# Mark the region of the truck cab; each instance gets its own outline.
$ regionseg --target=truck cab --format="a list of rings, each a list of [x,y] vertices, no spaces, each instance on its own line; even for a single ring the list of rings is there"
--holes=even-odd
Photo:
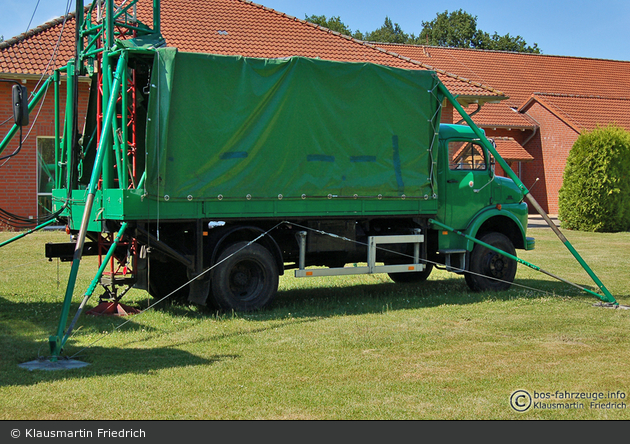
[[[473,242],[457,232],[482,240],[504,251],[514,254],[515,248],[529,250],[534,248],[534,240],[525,236],[527,224],[528,208],[521,190],[511,179],[496,175],[492,156],[469,126],[441,124],[439,133],[438,174],[439,202],[437,220],[454,230],[444,230],[436,226],[437,238],[437,259],[445,264],[448,270],[463,274],[465,270],[473,273],[465,273],[467,282],[472,289],[478,290],[507,288],[513,279],[516,268],[516,263]],[[479,277],[475,273],[495,276],[497,281]]]

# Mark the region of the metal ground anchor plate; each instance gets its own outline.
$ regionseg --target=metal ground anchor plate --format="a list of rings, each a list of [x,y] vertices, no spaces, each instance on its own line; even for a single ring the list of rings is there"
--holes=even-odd
[[[594,307],[600,307],[607,308],[620,309],[629,310],[630,306],[618,304],[600,302],[598,303],[593,304]]]
[[[59,358],[59,360],[54,362],[47,358],[43,358],[19,364],[18,365],[19,367],[24,368],[31,371],[36,370],[45,370],[49,371],[58,370],[67,370],[71,369],[80,368],[90,365],[91,364],[80,361],[67,358]]]

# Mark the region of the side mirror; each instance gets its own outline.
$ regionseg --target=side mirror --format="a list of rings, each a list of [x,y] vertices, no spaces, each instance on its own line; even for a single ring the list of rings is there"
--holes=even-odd
[[[14,121],[17,126],[24,126],[28,125],[29,121],[28,104],[28,98],[27,89],[24,85],[14,84],[12,92],[12,101]]]

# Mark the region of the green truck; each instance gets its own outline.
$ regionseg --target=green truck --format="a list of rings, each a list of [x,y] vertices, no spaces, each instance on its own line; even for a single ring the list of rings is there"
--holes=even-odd
[[[46,79],[28,102],[25,88],[16,81],[12,98],[15,123],[0,143],[0,155],[50,87],[54,89],[55,150],[46,163],[52,189],[52,214],[34,228],[1,243],[0,247],[54,223],[64,223],[71,242],[46,244],[46,257],[72,261],[57,331],[48,338],[53,362],[57,361],[90,297],[99,285],[104,289],[100,304],[90,312],[128,314],[120,300],[131,287],[147,290],[159,301],[173,297],[226,310],[249,311],[268,307],[277,291],[279,276],[290,270],[299,278],[333,275],[386,273],[397,283],[423,282],[435,267],[463,275],[472,291],[503,290],[511,286],[520,263],[599,298],[608,307],[621,307],[548,216],[434,71],[400,69],[368,63],[345,63],[298,57],[263,59],[182,52],[166,46],[160,31],[160,0],[152,0],[152,25],[137,21],[136,0],[115,7],[113,0],[85,4],[76,0],[76,56]],[[536,242],[526,236],[528,204],[539,213],[600,289],[600,293],[561,278],[516,256],[516,249],[531,250]],[[84,255],[99,255],[99,266],[72,321],[67,325],[80,263]],[[92,80],[85,122],[79,122],[80,76]],[[467,125],[441,125],[442,107],[449,102]],[[510,178],[495,175],[495,161]],[[65,80],[65,113],[61,95]]]
[[[111,102],[114,112],[98,105],[97,95],[93,93],[77,154],[61,145],[57,158],[69,160],[58,168],[59,185],[53,192],[53,208],[75,236],[83,227],[88,240],[79,254],[104,254],[124,223],[126,231],[99,281],[114,298],[122,286],[146,289],[156,298],[171,296],[242,312],[268,307],[277,291],[279,276],[290,270],[298,277],[386,272],[396,283],[422,282],[436,266],[463,275],[472,290],[504,290],[512,285],[518,262],[469,239],[466,235],[515,256],[515,249],[534,249],[534,241],[526,236],[528,210],[523,191],[510,179],[494,174],[494,158],[471,126],[440,124],[441,110],[447,97],[434,71],[400,69],[368,63],[345,63],[306,58],[264,59],[179,52],[175,47],[121,53],[109,90],[113,91],[133,68],[135,86]],[[76,243],[47,245],[47,256],[70,259]],[[97,138],[97,121],[112,126]]]

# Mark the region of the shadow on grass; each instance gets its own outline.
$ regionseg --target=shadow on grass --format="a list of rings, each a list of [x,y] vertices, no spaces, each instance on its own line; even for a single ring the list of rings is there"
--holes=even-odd
[[[88,334],[94,338],[92,342],[87,338],[85,345],[74,344],[72,336],[67,342],[59,358],[60,361],[70,359],[91,364],[80,368],[63,368],[56,370],[47,370],[42,367],[49,367],[51,354],[47,340],[48,336],[56,332],[62,304],[40,301],[16,302],[0,297],[0,354],[0,386],[37,384],[43,381],[57,381],[66,379],[127,374],[149,374],[164,369],[192,366],[208,366],[223,361],[241,358],[238,354],[219,354],[203,357],[180,349],[184,346],[202,343],[214,343],[275,329],[295,323],[313,322],[317,319],[283,319],[276,322],[252,324],[227,331],[219,330],[211,334],[177,341],[175,345],[168,347],[148,347],[144,344],[166,333],[162,328],[134,322],[134,318],[82,315],[79,323],[81,334]],[[171,318],[187,316],[204,320],[215,316],[177,304],[166,304],[160,309]],[[121,336],[122,347],[99,346],[95,344],[104,338],[117,326],[124,324],[119,330],[122,334],[142,332],[141,338]],[[19,365],[41,360],[44,365],[31,371]],[[70,312],[71,318],[78,308],[78,304],[72,304]]]
[[[473,304],[485,301],[503,301],[519,299],[534,299],[544,297],[565,297],[590,299],[595,303],[600,300],[562,282],[531,279],[517,279],[510,290],[498,292],[472,292],[465,283],[464,278],[432,279],[416,284],[406,284],[387,282],[340,287],[322,287],[303,289],[292,289],[279,291],[273,304],[269,309],[249,314],[241,314],[242,317],[261,320],[282,319],[288,317],[324,317],[340,315],[356,315],[399,310],[428,308],[444,305],[458,305]]]
[[[220,354],[204,357],[200,357],[186,351],[168,347],[144,349],[135,349],[112,347],[92,347],[84,354],[80,354],[71,358],[72,360],[90,364],[84,367],[69,369],[47,370],[38,369],[30,370],[20,367],[24,362],[3,363],[3,376],[0,382],[0,386],[26,386],[38,384],[45,382],[60,381],[72,378],[80,379],[103,376],[131,375],[148,375],[156,373],[160,370],[184,367],[213,365],[222,361],[238,359],[240,355]],[[22,347],[26,350],[32,349],[32,341],[23,341]],[[68,357],[62,355],[61,360]]]
[[[220,330],[211,334],[177,343],[177,347],[195,343],[219,341],[234,337],[250,335],[297,323],[314,322],[322,318],[345,315],[377,314],[390,311],[428,308],[446,305],[463,305],[491,301],[525,300],[546,297],[578,298],[596,303],[597,299],[561,282],[530,279],[517,279],[511,290],[500,292],[471,292],[461,277],[446,279],[430,279],[420,284],[399,284],[391,282],[281,290],[270,308],[252,313],[224,313],[178,304],[161,304],[154,308],[173,318],[182,317],[219,320],[244,319],[261,323],[250,323],[244,328]],[[70,376],[80,378],[92,376],[126,374],[147,374],[162,369],[188,366],[211,365],[227,359],[239,359],[238,355],[227,354],[201,357],[175,347],[134,348],[133,344],[141,344],[164,333],[160,327],[152,327],[146,320],[140,324],[129,318],[82,315],[81,333],[97,335],[125,322],[121,332],[143,331],[142,339],[125,338],[125,347],[96,347],[91,344],[84,354],[70,339],[62,356],[93,364],[84,368],[62,371],[30,371],[17,367],[22,363],[35,359],[33,351],[39,349],[39,355],[48,356],[47,336],[56,332],[61,310],[61,303],[39,301],[16,302],[0,297],[0,350],[4,356],[4,362],[0,361],[0,368],[4,376],[0,378],[0,385],[29,385],[41,382],[64,379]],[[79,304],[71,304],[70,319],[75,314]]]
[[[240,313],[228,312],[178,301],[166,300],[152,308],[171,316],[201,319],[209,317],[223,320],[234,318],[265,321],[292,318],[318,318],[341,315],[357,315],[397,310],[425,308],[447,305],[460,305],[471,304],[487,301],[504,301],[518,299],[534,299],[542,297],[569,297],[600,302],[596,298],[563,282],[533,279],[517,279],[508,291],[471,292],[462,276],[457,276],[446,279],[430,279],[422,283],[408,284],[389,282],[377,282],[373,284],[364,284],[317,287],[279,290],[274,301],[269,308],[251,313]],[[147,330],[151,328],[144,325],[138,326],[131,323],[125,330],[140,328]]]
[[[40,360],[49,363],[51,354],[47,340],[48,336],[56,332],[62,304],[42,301],[14,302],[0,296],[0,352],[3,356],[0,360],[0,386],[32,385],[47,381],[59,381],[71,378],[82,378],[107,375],[132,374],[149,374],[164,369],[191,366],[209,366],[227,360],[237,359],[241,356],[234,354],[218,354],[202,357],[175,347],[156,347],[148,348],[123,346],[117,347],[90,345],[83,347],[73,344],[73,339],[69,338],[59,360],[71,359],[91,364],[81,368],[53,370],[29,370],[18,365]],[[111,330],[112,326],[124,322],[123,318],[99,316],[82,316],[81,324],[81,332],[91,334],[95,339],[93,345],[99,339],[99,335],[106,331]],[[125,332],[139,331],[156,332],[161,329],[135,323],[131,320],[124,327]],[[78,304],[73,304],[70,312],[72,317],[78,308]]]

